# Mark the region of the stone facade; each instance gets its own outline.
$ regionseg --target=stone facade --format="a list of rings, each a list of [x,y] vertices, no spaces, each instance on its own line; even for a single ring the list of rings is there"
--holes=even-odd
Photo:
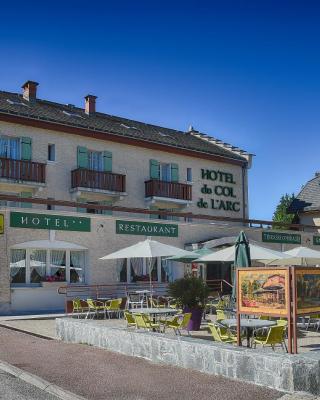
[[[162,334],[145,332],[104,326],[93,321],[68,319],[56,319],[57,337],[67,342],[87,344],[131,356],[141,357],[156,363],[162,363],[195,370],[214,375],[221,375],[233,379],[237,379],[287,392],[301,391],[320,395],[320,361],[319,356],[310,354],[303,356],[264,352],[243,347],[235,347],[205,340],[183,337],[169,337]]]
[[[20,137],[26,136],[32,138],[32,160],[37,162],[46,163],[46,186],[40,191],[34,190],[34,195],[41,198],[53,198],[59,200],[77,200],[76,195],[70,194],[71,184],[71,171],[77,168],[77,146],[83,146],[94,151],[112,151],[112,172],[126,175],[126,195],[121,201],[117,201],[113,204],[128,207],[146,208],[144,182],[150,179],[150,173],[149,160],[154,159],[164,163],[176,163],[179,167],[179,182],[186,183],[187,179],[187,168],[192,168],[192,187],[193,201],[186,211],[191,212],[219,216],[248,217],[248,186],[246,169],[243,170],[241,166],[218,162],[161,151],[157,151],[141,147],[105,141],[59,132],[0,121],[0,135]],[[222,185],[232,187],[234,197],[220,195],[214,197],[226,201],[230,200],[239,202],[238,211],[218,209],[206,208],[198,208],[197,203],[201,197],[210,204],[212,195],[200,193],[204,183],[211,187],[214,182],[202,179],[201,174],[201,169],[219,171],[233,174],[235,184],[222,183]],[[0,182],[0,193],[20,193],[23,186],[20,182],[18,185],[15,181],[7,183]],[[90,201],[104,200],[109,198],[105,195],[88,191],[80,195]],[[55,144],[56,152],[56,161],[47,161],[48,144]],[[163,208],[178,208],[177,204],[165,204]]]

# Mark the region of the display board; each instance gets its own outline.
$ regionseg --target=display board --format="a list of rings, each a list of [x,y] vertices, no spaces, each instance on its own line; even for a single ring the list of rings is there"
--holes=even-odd
[[[303,315],[311,313],[320,313],[320,268],[308,268],[306,267],[300,268],[294,267],[294,275],[296,291],[296,297],[297,301],[296,308],[298,315]]]
[[[289,291],[289,268],[261,268],[249,267],[251,268],[238,269],[238,278],[237,282],[238,286],[238,309],[240,314],[270,315],[271,316],[287,316],[290,310]]]

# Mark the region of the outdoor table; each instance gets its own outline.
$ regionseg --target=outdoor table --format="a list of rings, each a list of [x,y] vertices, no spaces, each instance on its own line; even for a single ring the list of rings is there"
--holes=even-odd
[[[240,324],[241,328],[245,328],[246,330],[247,347],[250,347],[250,338],[252,335],[254,329],[265,328],[277,325],[276,321],[264,320],[259,319],[255,318],[241,318]],[[235,318],[230,318],[232,319],[227,319],[219,321],[222,325],[224,325],[230,328],[234,328],[237,327],[237,319]]]
[[[130,309],[131,313],[138,313],[150,315],[153,319],[154,324],[156,322],[156,318],[162,315],[165,316],[178,314],[178,310],[170,308],[141,308],[139,309]]]

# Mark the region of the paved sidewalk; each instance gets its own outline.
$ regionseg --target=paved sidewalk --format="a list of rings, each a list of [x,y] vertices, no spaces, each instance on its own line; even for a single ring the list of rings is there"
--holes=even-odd
[[[38,388],[21,380],[13,375],[0,371],[0,399],[7,400],[58,400],[58,398],[41,390]]]
[[[155,365],[145,360],[118,354],[84,345],[72,344],[67,344],[54,340],[43,339],[0,327],[0,359],[38,376],[52,383],[72,392],[92,400],[151,399],[156,400],[191,400],[195,399],[200,400],[272,400],[279,399],[283,394],[273,390],[219,377],[212,376],[192,371],[166,366]]]

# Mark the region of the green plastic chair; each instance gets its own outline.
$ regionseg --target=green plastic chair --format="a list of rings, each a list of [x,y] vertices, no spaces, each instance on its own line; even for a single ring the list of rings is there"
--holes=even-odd
[[[281,344],[282,349],[288,352],[286,344],[284,338],[286,326],[277,325],[269,328],[267,335],[264,335],[260,336],[254,333],[252,340],[252,347],[255,348],[257,344],[263,345],[261,346],[263,347],[270,345],[274,351],[275,349],[275,345],[279,344],[280,346]]]
[[[125,312],[124,310],[124,314],[125,320],[127,321],[127,325],[128,329],[130,327],[136,327],[136,322],[134,316],[130,312],[126,310]]]
[[[233,335],[229,333],[230,334],[222,334],[221,330],[220,332],[220,327],[218,327],[214,324],[212,323],[208,323],[208,326],[211,333],[214,341],[220,342],[223,343],[232,344],[237,342],[237,340],[236,336]]]
[[[78,319],[79,317],[83,315],[83,314],[88,312],[88,307],[83,306],[80,298],[76,298],[72,300],[73,307],[72,312],[72,316],[76,314]]]
[[[92,313],[93,313],[93,319],[95,314],[98,317],[101,312],[103,313],[105,318],[106,318],[106,313],[105,306],[103,302],[91,299],[87,299],[86,301],[88,305],[88,310],[86,318]]]
[[[137,329],[144,329],[149,331],[151,330],[155,330],[160,332],[160,324],[151,322],[144,314],[135,313],[134,317]]]
[[[109,318],[111,314],[115,314],[118,318],[120,317],[121,307],[120,309],[122,302],[122,298],[117,298],[119,299],[114,299],[108,300],[105,304],[105,311]]]
[[[173,329],[175,334],[177,334],[181,335],[181,330],[186,330],[188,335],[190,336],[190,332],[188,328],[188,325],[190,321],[192,314],[190,313],[185,313],[175,317],[171,320],[165,322],[165,328],[169,328]]]
[[[219,321],[226,319],[226,316],[223,310],[217,309],[216,312],[217,315],[216,320]]]

